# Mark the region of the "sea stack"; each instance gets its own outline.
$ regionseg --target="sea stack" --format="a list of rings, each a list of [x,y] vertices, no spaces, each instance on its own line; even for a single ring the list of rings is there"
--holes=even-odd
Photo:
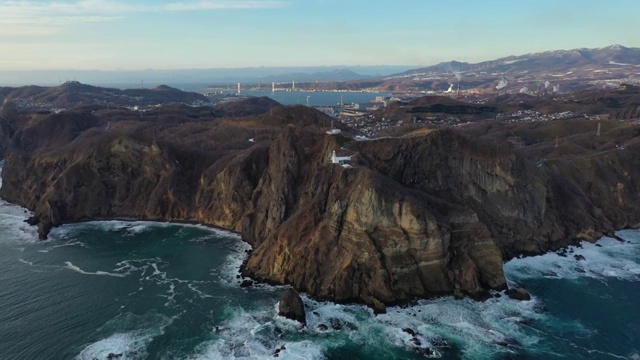
[[[299,322],[306,326],[306,319],[303,301],[302,300],[299,295],[296,291],[290,288],[286,290],[279,302],[279,307],[278,314],[285,317]]]

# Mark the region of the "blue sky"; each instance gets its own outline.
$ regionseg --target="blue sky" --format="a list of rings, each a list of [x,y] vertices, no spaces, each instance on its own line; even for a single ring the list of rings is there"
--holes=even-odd
[[[378,0],[113,0],[0,0],[0,70],[73,69],[115,70],[212,68],[221,67],[334,65],[428,65],[451,60],[474,62],[539,51],[585,47],[602,47],[616,43],[640,48],[640,34],[636,20],[640,10],[640,0],[538,0],[484,1]]]

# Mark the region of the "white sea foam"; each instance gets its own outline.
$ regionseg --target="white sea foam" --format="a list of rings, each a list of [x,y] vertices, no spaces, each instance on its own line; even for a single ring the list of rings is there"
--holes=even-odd
[[[196,294],[201,298],[203,299],[208,298],[213,298],[216,296],[209,295],[198,289],[196,285],[192,283],[187,284],[187,286],[190,290]]]
[[[330,350],[348,343],[377,348],[373,351],[385,352],[390,348],[400,348],[429,357],[440,357],[456,348],[463,359],[493,358],[503,355],[517,356],[526,351],[547,351],[543,340],[550,335],[538,329],[559,329],[591,337],[594,332],[575,320],[554,318],[544,311],[544,305],[534,292],[532,301],[516,301],[504,296],[481,302],[469,300],[455,300],[449,297],[432,300],[422,300],[410,307],[389,307],[386,314],[375,316],[371,310],[361,305],[343,305],[315,301],[303,295],[307,316],[307,327],[301,330],[298,324],[278,316],[272,305],[265,310],[232,309],[236,314],[213,332],[218,339],[199,345],[191,359],[258,358],[271,357],[283,344],[288,350],[300,345],[307,353],[302,357],[321,358]],[[587,243],[568,249],[566,258],[553,253],[537,257],[512,260],[504,266],[510,282],[547,276],[563,278],[593,277],[604,280],[611,277],[633,281],[638,281],[640,252],[640,231],[623,231],[618,233],[626,242],[608,238],[601,239],[597,245]],[[230,262],[236,265],[227,267],[230,276],[235,276],[237,265],[244,256],[243,251],[238,251]],[[282,287],[262,286],[263,290],[280,291]],[[584,256],[585,260],[577,261],[575,255]],[[304,341],[311,341],[311,347],[306,346]],[[278,355],[283,358],[287,356],[285,351]]]
[[[512,282],[522,279],[542,277],[564,279],[578,279],[584,277],[594,278],[604,281],[608,278],[615,278],[627,281],[640,281],[640,239],[638,231],[622,231],[617,234],[626,241],[622,242],[612,238],[604,237],[594,244],[584,242],[578,247],[573,246],[568,248],[566,256],[562,256],[557,253],[550,253],[539,256],[516,259],[507,262],[504,267],[507,276]]]
[[[109,321],[96,331],[108,335],[100,340],[86,346],[76,357],[77,360],[95,360],[93,359],[106,360],[111,353],[116,356],[121,355],[117,360],[144,359],[148,358],[146,349],[149,343],[156,337],[164,334],[164,329],[182,314],[179,314],[171,318],[154,312],[150,312],[143,315],[137,315],[130,313],[122,313]]]
[[[140,223],[133,223],[135,224],[131,224],[131,226],[125,227],[125,228],[130,235],[134,235],[146,232],[150,230],[150,226],[148,224]]]
[[[150,231],[155,228],[169,228],[167,227],[194,228],[204,230],[217,236],[224,237],[239,238],[241,237],[237,234],[227,230],[196,224],[147,221],[104,220],[70,224],[66,224],[51,230],[50,237],[58,239],[64,239],[68,238],[78,231],[87,230],[97,230],[109,232],[118,232],[123,231],[128,236],[133,236]]]
[[[169,265],[160,258],[137,259],[125,260],[118,263],[112,273],[135,276],[139,276],[141,284],[151,283],[154,286],[167,288],[166,290],[157,295],[166,299],[164,306],[169,307],[175,307],[179,306],[179,302],[176,298],[177,295],[184,295],[191,293],[202,299],[209,298],[220,297],[207,294],[198,288],[199,285],[212,282],[213,281],[188,280],[170,277],[165,269]],[[142,287],[128,295],[133,295],[144,288]]]
[[[307,314],[307,326],[303,329],[299,323],[279,317],[273,307],[263,307],[250,311],[240,308],[228,309],[232,317],[215,328],[212,334],[216,339],[197,346],[191,359],[254,359],[271,358],[284,345],[285,349],[278,352],[278,358],[291,358],[320,359],[330,350],[349,344],[371,347],[373,352],[386,352],[394,348],[417,353],[425,357],[439,358],[453,346],[460,349],[464,359],[492,358],[499,354],[515,354],[538,344],[541,335],[530,329],[527,324],[548,321],[547,315],[540,311],[540,302],[536,300],[522,302],[503,297],[499,299],[491,299],[483,303],[470,300],[459,301],[449,298],[419,301],[416,305],[409,307],[389,307],[386,314],[375,316],[370,308],[360,305],[344,305],[315,301],[303,296]],[[567,323],[568,327],[581,331],[580,323]]]
[[[88,245],[80,241],[69,241],[71,242],[58,243],[50,247],[49,251],[52,249],[60,248],[65,247],[74,247],[76,246],[86,248],[90,248]]]
[[[0,241],[7,241],[19,243],[30,242],[38,242],[38,230],[36,226],[32,226],[24,222],[33,214],[22,207],[7,202],[3,200],[0,200]]]
[[[532,301],[520,302],[508,298],[492,299],[482,303],[469,300],[456,301],[449,297],[433,300],[423,300],[410,307],[389,307],[386,314],[375,316],[371,310],[361,305],[340,305],[315,301],[303,296],[307,313],[307,327],[301,330],[298,324],[278,316],[271,305],[249,310],[238,307],[228,310],[234,314],[210,334],[214,339],[197,346],[190,359],[253,359],[272,358],[277,351],[279,359],[322,359],[328,350],[351,343],[373,347],[382,352],[389,348],[399,348],[429,354],[435,357],[448,352],[452,346],[460,349],[462,357],[467,359],[490,358],[502,354],[516,353],[525,348],[536,348],[544,336],[535,329],[551,322],[564,322],[560,325],[578,332],[590,333],[580,323],[567,320],[552,319],[542,311],[543,305],[534,292]],[[585,276],[605,280],[612,277],[630,281],[640,280],[640,237],[637,231],[617,233],[628,241],[623,243],[613,239],[603,238],[597,243],[603,247],[584,243],[581,248],[570,248],[565,258],[555,254],[513,260],[505,264],[506,275],[512,282],[542,276],[571,279]],[[165,263],[159,258],[126,260],[116,264],[116,268],[110,271],[86,271],[70,262],[65,263],[66,268],[82,274],[121,277],[139,273],[141,283],[150,282],[167,288],[161,296],[167,297],[167,305],[173,304],[180,291],[190,292],[202,298],[211,296],[198,289],[198,282],[172,278],[167,275]],[[145,348],[156,334],[145,330],[120,329],[106,334],[103,339],[86,347],[77,359],[104,359],[110,354],[124,354],[121,359],[144,358]],[[155,226],[175,226],[168,223],[108,221],[62,226],[58,238],[69,238],[70,232],[85,226],[98,227],[108,231],[125,231],[129,234],[140,234]],[[230,286],[237,286],[240,281],[236,276],[250,246],[243,241],[229,242],[231,254],[223,266],[214,273]],[[232,233],[195,225],[177,225],[202,228],[224,236],[238,236]],[[259,285],[257,291],[279,291],[283,288]],[[586,259],[578,262],[573,255],[582,255]]]
[[[523,329],[522,324],[527,322],[543,320],[545,315],[538,311],[539,301],[520,302],[506,298],[492,299],[482,303],[470,300],[455,300],[449,297],[432,300],[422,300],[410,307],[389,307],[386,314],[375,316],[370,309],[359,305],[337,305],[329,303],[320,303],[306,299],[308,331],[312,333],[346,333],[351,341],[356,344],[384,344],[420,353],[427,357],[439,357],[453,345],[460,348],[465,358],[474,359],[502,353],[510,353],[522,348],[536,344],[539,338]]]
[[[237,241],[229,245],[232,247],[229,249],[230,253],[223,264],[219,269],[212,269],[211,273],[221,279],[223,284],[236,286],[244,280],[239,277],[241,266],[247,258],[248,253],[252,248],[249,244],[243,241]]]
[[[544,316],[536,310],[539,303],[535,300],[527,302],[519,302],[504,297],[499,299],[491,299],[482,303],[467,299],[458,301],[448,298],[419,301],[417,305],[407,308],[390,308],[387,313],[377,317],[376,321],[385,325],[384,331],[394,345],[411,346],[411,339],[407,340],[406,328],[413,330],[416,334],[420,334],[419,340],[425,345],[439,352],[444,352],[451,344],[460,348],[464,357],[469,359],[482,358],[501,353],[511,353],[536,344],[539,340],[535,335],[527,332],[521,323],[543,320]]]
[[[19,206],[0,199],[0,241],[7,241],[21,243],[29,242],[33,243],[38,241],[38,230],[36,226],[29,225],[25,221],[33,215],[31,211]],[[0,161],[0,173],[4,165],[4,161]],[[0,188],[2,185],[2,178],[0,175]]]
[[[78,360],[96,360],[94,359],[104,360],[108,359],[109,355],[116,356],[121,355],[116,359],[121,360],[141,359],[145,358],[146,352],[145,350],[148,344],[152,339],[154,335],[141,331],[136,331],[128,333],[118,333],[114,334],[109,337],[89,345],[75,358]]]
[[[218,359],[273,359],[276,352],[279,359],[324,359],[324,348],[319,342],[310,340],[282,340],[282,333],[294,333],[298,332],[298,326],[295,322],[279,319],[272,311],[260,310],[249,312],[237,307],[231,319],[214,329],[214,335],[218,339],[201,344],[195,349],[195,353],[188,358],[193,360]]]
[[[160,228],[171,226],[173,224],[161,222],[129,221],[112,220],[106,221],[95,221],[69,224],[65,224],[55,228],[50,233],[50,238],[61,240],[67,239],[72,237],[79,231],[91,230],[93,231],[97,230],[107,232],[124,232],[126,236],[134,236],[151,230],[153,227]]]
[[[76,272],[82,274],[86,275],[105,276],[118,277],[122,278],[127,276],[129,274],[127,273],[119,273],[113,272],[99,271],[91,272],[85,271],[80,268],[69,261],[68,261],[66,262],[65,263],[65,268]]]
[[[26,264],[30,266],[34,266],[34,263],[30,261],[26,260],[22,258],[18,259],[21,263]]]

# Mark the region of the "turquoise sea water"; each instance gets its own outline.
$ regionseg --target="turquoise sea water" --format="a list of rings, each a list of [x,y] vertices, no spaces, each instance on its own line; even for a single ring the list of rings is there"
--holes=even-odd
[[[533,295],[533,301],[520,302],[503,297],[481,303],[468,300],[457,301],[450,297],[419,301],[410,307],[390,308],[386,314],[376,316],[364,306],[321,303],[305,298],[308,326],[302,329],[297,323],[276,316],[276,304],[285,288],[262,285],[241,289],[238,269],[249,247],[233,234],[203,227],[161,223],[108,221],[66,225],[54,230],[47,242],[37,241],[36,230],[23,222],[29,215],[17,206],[0,201],[0,359],[107,359],[109,354],[120,355],[120,359],[418,359],[430,356],[447,359],[634,359],[640,352],[640,231],[622,231],[618,234],[629,242],[607,239],[572,250],[567,258],[554,254],[511,261],[504,266],[510,283],[524,285]],[[573,254],[582,254],[586,260],[576,261]],[[415,337],[402,329],[412,329]]]

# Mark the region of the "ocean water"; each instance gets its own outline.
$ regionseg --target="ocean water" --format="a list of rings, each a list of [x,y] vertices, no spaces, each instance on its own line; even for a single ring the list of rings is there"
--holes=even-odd
[[[640,359],[640,231],[622,231],[618,233],[626,242],[605,238],[595,244],[583,244],[581,248],[570,248],[567,258],[554,254],[509,261],[504,267],[510,283],[525,286],[534,299],[523,303],[503,296],[482,302],[445,297],[433,300],[421,300],[410,306],[389,308],[386,314],[375,316],[367,307],[320,302],[304,297],[308,324],[305,329],[295,322],[277,316],[277,302],[285,288],[262,285],[242,289],[237,273],[249,247],[232,233],[199,226],[162,223],[110,221],[66,225],[55,229],[47,241],[37,241],[36,229],[23,222],[29,215],[23,208],[0,201],[0,359],[108,359],[110,353],[120,359],[451,359]],[[586,259],[578,262],[573,255],[582,255]]]
[[[241,95],[254,96],[267,96],[284,105],[294,105],[298,104],[307,105],[307,96],[309,99],[309,106],[335,106],[341,104],[360,104],[363,106],[373,106],[367,104],[378,96],[388,96],[392,94],[388,93],[360,92],[318,92],[296,91],[292,92],[280,91],[273,92],[269,91],[247,90],[243,90]],[[192,90],[204,93],[210,92],[206,89],[198,88]]]
[[[349,104],[360,104],[366,106],[378,96],[391,96],[392,92],[383,92],[379,93],[373,92],[349,91],[349,92],[325,91],[296,91],[292,92],[284,91],[271,92],[271,83],[262,85],[262,90],[248,90],[243,88],[241,92],[242,96],[266,96],[285,105],[307,105],[307,97],[309,97],[309,106],[335,106],[340,103]],[[168,85],[184,91],[191,91],[206,94],[215,91],[208,88],[206,84],[198,83],[173,83]],[[139,88],[139,83],[125,83],[121,84],[102,84],[105,86],[123,89]],[[236,94],[237,88],[234,84],[230,84],[224,92],[230,94]],[[147,88],[153,88],[163,84],[159,83],[145,83]]]
[[[285,105],[290,105],[299,104],[306,105],[309,96],[309,106],[333,106],[341,104],[361,104],[364,106],[371,106],[365,104],[374,100],[378,96],[387,96],[391,94],[389,93],[355,92],[313,92],[299,91],[291,92],[277,91],[273,93],[270,91],[243,91],[242,94],[252,96],[266,96]]]

